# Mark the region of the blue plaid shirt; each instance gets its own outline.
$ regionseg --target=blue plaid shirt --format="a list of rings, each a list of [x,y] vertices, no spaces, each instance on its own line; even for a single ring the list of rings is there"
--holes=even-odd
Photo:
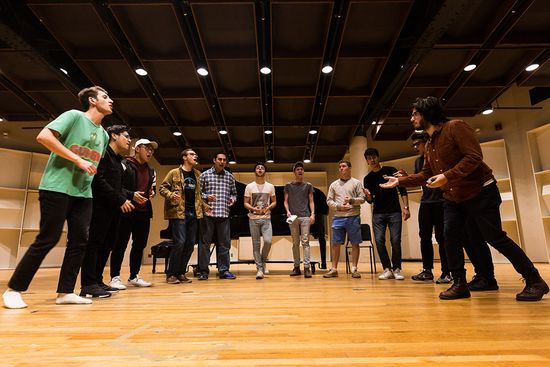
[[[209,205],[212,209],[213,217],[220,217],[225,218],[229,217],[230,212],[229,201],[236,201],[237,195],[234,176],[229,172],[224,169],[218,174],[213,167],[212,167],[201,174],[199,178],[201,189],[201,196]],[[207,199],[209,195],[216,195],[216,200],[209,203]]]

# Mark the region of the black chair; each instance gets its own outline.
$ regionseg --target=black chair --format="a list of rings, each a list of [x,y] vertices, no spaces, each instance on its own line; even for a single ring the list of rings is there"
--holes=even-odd
[[[370,263],[371,273],[377,273],[376,266],[376,260],[375,256],[374,245],[372,241],[371,233],[369,224],[361,224],[361,229],[362,243],[358,246],[361,248],[368,248],[369,250]],[[351,251],[351,245],[348,238],[346,242],[345,248],[346,258],[346,274],[351,272],[350,266],[350,262],[349,258],[350,256],[349,252]]]

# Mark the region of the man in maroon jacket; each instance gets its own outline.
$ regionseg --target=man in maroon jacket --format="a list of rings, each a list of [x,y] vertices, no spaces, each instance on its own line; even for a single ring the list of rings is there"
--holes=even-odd
[[[526,287],[515,296],[518,301],[539,301],[550,289],[525,253],[502,229],[499,207],[501,203],[501,197],[491,169],[484,163],[481,148],[473,129],[462,120],[450,120],[445,117],[440,101],[436,97],[418,98],[413,105],[411,121],[415,129],[424,129],[430,137],[426,145],[425,161],[422,171],[414,175],[399,177],[390,177],[387,183],[380,185],[385,188],[392,188],[399,185],[408,186],[425,185],[430,188],[440,188],[443,192],[444,200],[444,227],[447,258],[454,282],[450,288],[439,295],[441,299],[448,299],[470,298],[470,293],[466,281],[463,249],[461,243],[461,237],[466,225],[475,226],[486,241],[505,256],[525,279]]]

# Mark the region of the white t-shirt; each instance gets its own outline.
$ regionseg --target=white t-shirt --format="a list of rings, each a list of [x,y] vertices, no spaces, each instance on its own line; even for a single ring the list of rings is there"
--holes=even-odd
[[[275,196],[275,186],[267,182],[263,184],[258,185],[255,181],[246,186],[244,196],[251,199],[251,203],[252,207],[257,208],[266,208],[270,205],[272,196]],[[248,214],[250,219],[270,219],[270,210],[266,214],[262,215],[251,213]]]

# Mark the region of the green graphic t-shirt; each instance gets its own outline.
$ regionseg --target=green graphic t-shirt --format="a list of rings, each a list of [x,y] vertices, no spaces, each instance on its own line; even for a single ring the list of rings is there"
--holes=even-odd
[[[46,127],[60,134],[59,139],[62,144],[74,153],[86,160],[91,162],[97,167],[104,153],[109,141],[109,136],[102,126],[98,126],[88,119],[82,111],[74,110],[70,110],[62,114],[57,118],[48,124]],[[51,152],[38,189],[58,192],[66,194],[70,196],[92,198],[91,184],[94,177],[89,175],[83,170],[78,167],[72,162]]]

